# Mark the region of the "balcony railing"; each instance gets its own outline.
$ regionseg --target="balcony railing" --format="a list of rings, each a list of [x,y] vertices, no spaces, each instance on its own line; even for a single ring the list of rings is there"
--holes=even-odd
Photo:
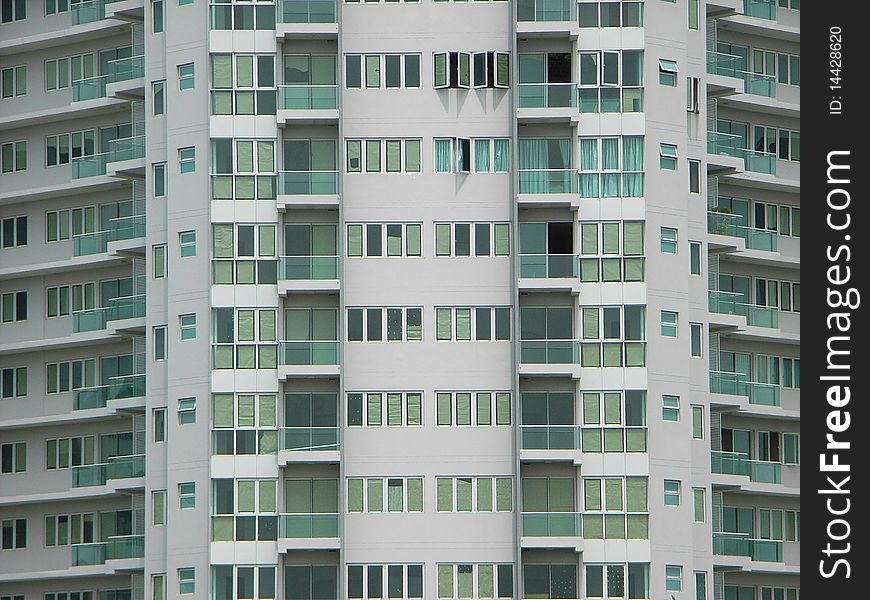
[[[748,397],[751,404],[770,406],[779,406],[781,386],[774,384],[749,381],[748,376],[742,373],[710,371],[710,391],[714,393],[736,395]]]
[[[709,311],[713,313],[742,316],[746,317],[748,325],[767,328],[775,328],[779,327],[778,318],[779,311],[775,308],[748,304],[744,299],[744,294],[732,292],[709,290],[708,295],[708,301]]]
[[[88,310],[73,313],[73,332],[98,331],[106,328],[109,321],[142,317],[145,317],[145,294],[111,299],[109,306]]]
[[[521,83],[517,85],[518,93],[518,108],[573,108],[577,106],[577,85],[573,83]]]
[[[71,159],[72,179],[78,179],[107,174],[107,164],[109,161],[109,153],[103,153],[101,154],[91,155]]]
[[[110,536],[106,542],[72,545],[72,566],[90,566],[104,564],[108,560],[118,560],[144,557],[144,535],[127,535],[123,536]]]
[[[776,0],[744,0],[744,13],[746,16],[775,21],[776,19],[777,4]]]
[[[522,512],[522,535],[537,537],[577,537],[582,535],[582,514],[577,512]]]
[[[517,7],[517,20],[521,22],[548,22],[573,21],[576,27],[577,13],[577,4],[576,0],[518,0]]]
[[[578,278],[578,256],[569,254],[527,254],[520,256],[520,277],[533,279],[554,278]]]
[[[106,485],[107,481],[115,479],[125,479],[143,477],[145,473],[145,454],[140,455],[127,455],[114,457],[105,463],[72,467],[72,484],[74,488]]]
[[[278,22],[288,24],[311,23],[336,23],[336,0],[280,0],[278,11]]]
[[[588,427],[577,425],[522,425],[521,430],[521,449],[526,450],[579,450],[592,453],[611,452],[647,452],[647,427],[641,426]]]
[[[717,555],[750,557],[752,561],[783,562],[783,542],[778,540],[760,539],[752,538],[749,534],[725,532],[713,532],[713,554]]]
[[[746,454],[733,452],[713,451],[711,455],[711,469],[713,473],[732,475],[748,476],[752,482],[781,484],[781,463],[769,461],[762,461],[750,459]]]
[[[280,171],[278,178],[278,195],[337,195],[338,183],[338,171]]]
[[[108,402],[114,400],[141,397],[145,397],[146,387],[146,380],[144,374],[115,377],[111,383],[106,385],[77,389],[74,396],[74,410],[82,410],[106,407]]]
[[[108,162],[112,162],[130,160],[144,158],[145,154],[145,135],[140,135],[127,138],[122,138],[109,141],[109,155]]]
[[[278,533],[278,538],[333,538],[338,537],[339,521],[339,515],[332,513],[312,513],[308,514],[279,514]]]
[[[288,110],[325,110],[338,108],[338,85],[279,85],[279,109]]]
[[[744,59],[738,56],[717,52],[707,51],[707,73],[740,79],[744,82],[744,92],[748,94],[774,98],[776,94],[776,80],[774,76],[751,72],[738,68]]]
[[[520,364],[578,364],[583,367],[645,367],[646,341],[621,341],[605,342],[566,340],[520,340]]]
[[[708,211],[708,232],[714,234],[725,235],[744,239],[746,248],[771,252],[776,252],[778,248],[778,237],[776,232],[749,227],[740,224],[741,215]]]
[[[280,431],[280,450],[291,451],[338,451],[340,448],[339,427],[282,427]]]
[[[279,260],[279,280],[331,280],[338,279],[339,260],[337,256],[282,256]]]
[[[577,171],[570,169],[519,169],[519,194],[563,194],[570,193],[575,195],[578,191],[578,182]]]
[[[145,237],[146,233],[145,215],[134,215],[110,219],[108,230],[73,236],[73,242],[74,256],[79,256],[97,254],[107,252],[109,242]]]
[[[338,365],[339,341],[281,341],[279,345],[279,364],[284,366],[327,365]]]
[[[90,23],[105,19],[106,16],[105,5],[119,0],[87,0],[77,3],[72,3],[70,7],[72,25],[76,25]]]
[[[108,62],[108,73],[98,76],[79,80],[73,83],[73,102],[105,97],[107,84],[130,80],[144,76],[144,55],[113,60]]]
[[[742,136],[712,131],[707,131],[707,149],[708,153],[744,159],[744,169],[753,172],[776,175],[776,154],[754,150],[742,147]]]

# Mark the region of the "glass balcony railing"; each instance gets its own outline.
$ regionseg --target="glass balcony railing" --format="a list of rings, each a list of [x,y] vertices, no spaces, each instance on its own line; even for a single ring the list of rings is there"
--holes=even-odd
[[[748,94],[774,98],[776,94],[776,78],[773,76],[746,71],[740,68],[745,61],[742,57],[718,52],[707,51],[707,72],[711,74],[735,78],[744,81],[744,92]]]
[[[136,215],[111,219],[108,230],[73,236],[73,242],[74,256],[90,255],[107,252],[109,242],[146,237],[145,215]]]
[[[123,161],[144,158],[145,154],[145,135],[117,139],[109,141],[109,157],[108,162]]]
[[[145,317],[145,294],[112,299],[109,306],[88,310],[73,313],[73,332],[96,331],[105,329],[109,321],[142,317]]]
[[[580,364],[579,342],[569,339],[564,340],[520,340],[520,363],[527,364]]]
[[[579,426],[573,425],[522,425],[521,430],[521,448],[528,450],[580,450]]]
[[[574,194],[578,193],[578,182],[577,171],[570,169],[519,169],[519,194],[564,194],[569,193]]]
[[[772,252],[778,251],[778,237],[776,232],[752,228],[739,224],[743,217],[736,214],[708,211],[707,215],[708,221],[708,233],[744,238],[746,248]]]
[[[339,260],[337,256],[282,256],[279,260],[279,280],[329,280],[338,279]]]
[[[749,534],[725,532],[713,532],[713,555],[742,556],[748,557],[755,561],[778,562],[783,562],[783,542],[778,540],[760,539],[752,538]]]
[[[279,0],[278,7],[278,22],[288,24],[311,23],[336,23],[336,0]]]
[[[576,27],[577,13],[577,4],[576,0],[518,0],[517,7],[517,20],[521,22],[547,22],[572,21]]]
[[[527,254],[520,256],[520,277],[533,279],[556,278],[578,278],[578,257],[570,254]]]
[[[766,152],[749,149],[743,149],[745,164],[745,169],[748,171],[772,175],[776,175],[777,155],[773,153]]]
[[[520,364],[578,364],[582,367],[596,368],[603,367],[645,367],[646,351],[646,341],[614,341],[610,342],[563,340],[520,340]]]
[[[79,389],[75,391],[74,400],[74,410],[82,410],[106,407],[108,402],[114,400],[141,397],[145,397],[146,385],[145,374],[114,377],[112,382],[105,385]]]
[[[577,537],[582,535],[582,513],[568,512],[522,512],[522,535],[537,537]]]
[[[577,104],[577,85],[573,83],[519,83],[517,87],[518,93],[518,108],[575,108]]]
[[[747,16],[763,19],[775,21],[776,17],[777,4],[776,0],[744,0],[744,14]]]
[[[72,25],[76,25],[90,23],[105,19],[105,5],[108,3],[107,0],[88,0],[77,3],[73,3],[70,7],[71,19]]]
[[[522,425],[521,430],[521,449],[526,450],[579,450],[590,453],[613,452],[647,452],[647,426],[619,426],[593,427],[574,425]]]
[[[712,154],[728,156],[736,158],[743,158],[744,154],[741,147],[742,143],[741,136],[713,131],[707,131],[707,139],[708,153]]]
[[[73,158],[71,162],[72,174],[72,179],[78,179],[97,176],[106,174],[107,170],[107,164],[109,161],[109,153],[99,154]]]
[[[278,533],[278,538],[333,538],[338,537],[339,521],[339,515],[332,513],[313,513],[309,514],[279,514]]]
[[[280,450],[291,451],[336,451],[340,450],[339,431],[338,427],[282,427],[280,431]]]
[[[748,376],[742,373],[710,371],[710,389],[711,393],[727,394],[748,397],[751,404],[770,406],[779,406],[781,386],[774,384],[749,381]]]
[[[750,459],[746,454],[733,452],[713,451],[711,455],[711,470],[715,473],[733,475],[748,476],[752,482],[781,484],[781,463],[769,461],[762,461]]]
[[[108,480],[117,479],[125,479],[143,477],[145,472],[145,455],[127,455],[110,458],[108,462],[89,465],[76,466],[72,468],[72,484],[74,488],[106,485]]]
[[[325,365],[338,365],[339,341],[281,341],[279,345],[279,364],[284,366]]]
[[[107,84],[139,78],[144,76],[144,55],[113,60],[108,63],[107,73],[94,77],[79,80],[73,83],[73,102],[105,97]]]
[[[338,188],[338,171],[280,171],[278,178],[278,195],[336,195]]]
[[[338,108],[338,85],[279,85],[279,109],[288,110],[325,110]]]
[[[775,328],[779,327],[778,318],[779,311],[775,308],[748,304],[744,299],[743,294],[732,292],[709,290],[708,295],[708,301],[709,311],[713,313],[742,316],[747,317],[747,325],[768,328]]]
[[[144,557],[144,535],[127,535],[123,536],[110,536],[106,542],[71,545],[72,553],[72,566],[90,566],[104,564],[108,560],[119,560]]]

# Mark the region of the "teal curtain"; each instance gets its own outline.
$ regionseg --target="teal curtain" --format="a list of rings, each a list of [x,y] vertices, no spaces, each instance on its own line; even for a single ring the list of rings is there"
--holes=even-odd
[[[519,139],[520,193],[545,193],[547,189],[547,172],[542,170],[548,168],[548,139]]]
[[[584,198],[595,198],[599,196],[598,153],[598,138],[585,138],[580,140],[580,171],[596,171],[593,173],[581,173],[579,177],[580,186],[580,195]]]
[[[639,197],[643,196],[643,162],[644,140],[643,136],[625,136],[623,139],[623,171],[629,172],[623,175],[623,195],[626,197]]]
[[[455,171],[460,172],[463,170],[462,167],[464,163],[464,146],[461,140],[457,140],[455,145],[456,147],[456,167]]]
[[[475,149],[475,172],[490,172],[490,139],[477,139],[474,141]]]
[[[494,154],[493,171],[498,172],[509,172],[510,168],[510,139],[494,139]]]
[[[619,169],[619,156],[618,152],[619,144],[619,138],[603,138],[601,141],[601,169],[607,171],[615,171]],[[601,176],[602,197],[612,198],[620,196],[620,175],[617,173],[606,173]]]
[[[450,161],[451,149],[451,139],[435,139],[435,169],[436,173],[447,173],[451,172],[451,165]]]

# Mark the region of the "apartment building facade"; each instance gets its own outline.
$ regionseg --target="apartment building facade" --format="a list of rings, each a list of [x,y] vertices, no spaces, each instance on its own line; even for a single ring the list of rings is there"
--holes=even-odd
[[[497,598],[799,600],[800,37],[798,0],[490,1],[3,0],[0,9],[0,467],[0,600]]]

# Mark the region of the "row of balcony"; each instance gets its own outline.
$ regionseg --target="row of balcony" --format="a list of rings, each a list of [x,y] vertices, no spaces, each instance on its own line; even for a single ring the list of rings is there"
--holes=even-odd
[[[106,485],[109,480],[127,479],[143,477],[145,473],[145,454],[141,455],[127,455],[114,457],[103,463],[77,466],[72,468],[72,488],[100,486]]]
[[[751,72],[741,69],[746,60],[739,56],[719,52],[707,51],[707,73],[714,75],[724,76],[738,79],[744,82],[744,93],[754,95],[772,98],[776,97],[777,80],[774,76]]]
[[[746,302],[742,293],[718,291],[709,290],[708,296],[709,311],[716,314],[733,315],[745,317],[748,325],[757,327],[770,328],[779,328],[779,312],[777,308],[753,305]]]
[[[107,164],[115,162],[145,158],[145,136],[142,135],[108,141],[109,150],[103,153],[72,159],[72,179],[79,179],[107,174]]]
[[[760,483],[778,484],[782,482],[782,464],[778,462],[754,460],[749,458],[746,454],[737,452],[711,451],[711,471],[716,474],[735,475],[749,477],[750,481]]]
[[[741,224],[743,217],[737,214],[712,211],[707,212],[707,227],[708,233],[740,238],[744,240],[747,249],[774,252],[778,252],[778,236],[777,232],[749,227]]]
[[[780,397],[781,385],[750,381],[747,375],[742,373],[715,371],[710,371],[710,393],[734,395],[747,397],[750,404],[765,406],[780,406]]]
[[[119,320],[145,317],[146,302],[145,294],[133,296],[116,298],[111,300],[108,306],[75,312],[73,314],[73,333],[103,330],[107,328],[109,322]]]
[[[776,175],[777,155],[773,153],[765,152],[742,147],[742,137],[737,135],[712,131],[707,131],[707,152],[711,154],[743,159],[745,171],[771,175]]]
[[[125,535],[121,536],[111,536],[104,542],[80,544],[72,545],[72,566],[91,566],[104,564],[110,560],[120,560],[144,557],[144,535]]]
[[[73,82],[73,102],[83,101],[106,97],[108,84],[144,77],[145,65],[145,59],[144,55],[116,59],[108,62],[108,72],[99,76],[83,79]]]

